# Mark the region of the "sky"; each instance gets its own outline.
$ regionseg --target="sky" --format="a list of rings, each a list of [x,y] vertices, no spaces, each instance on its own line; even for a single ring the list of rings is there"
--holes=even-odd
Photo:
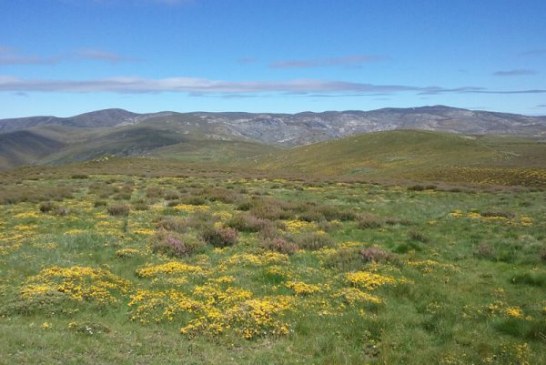
[[[69,116],[106,108],[121,108],[140,113],[164,111],[232,111],[293,113],[306,111],[347,110],[369,110],[387,107],[414,107],[426,105],[445,105],[463,108],[546,116],[546,0],[170,0],[0,0],[0,118],[42,115]]]

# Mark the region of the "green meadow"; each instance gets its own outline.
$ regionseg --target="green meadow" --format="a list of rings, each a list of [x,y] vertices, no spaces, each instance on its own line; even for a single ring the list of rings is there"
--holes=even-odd
[[[10,170],[1,176],[0,197],[0,364],[168,364],[537,364],[546,363],[546,196],[540,181],[528,184],[455,182],[430,183],[433,176],[422,183],[379,183],[324,174],[319,180],[283,170],[279,159],[254,171],[141,159],[94,162],[72,166]]]

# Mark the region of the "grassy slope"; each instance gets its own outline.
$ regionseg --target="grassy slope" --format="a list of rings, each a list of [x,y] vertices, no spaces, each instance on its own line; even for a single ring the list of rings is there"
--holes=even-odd
[[[544,193],[527,191],[511,193],[412,191],[403,188],[361,184],[307,183],[293,181],[189,176],[172,178],[114,175],[106,176],[94,175],[84,179],[63,178],[60,174],[5,184],[0,195],[18,191],[38,193],[53,189],[70,190],[73,196],[60,197],[53,210],[42,214],[39,202],[15,201],[0,208],[0,363],[125,364],[187,363],[194,364],[469,364],[538,364],[546,361],[544,349],[546,273],[544,269],[545,236]],[[238,244],[218,250],[207,244],[200,253],[175,259],[149,250],[160,218],[198,217],[201,209],[217,217],[219,225],[226,225],[232,215],[246,214],[236,208],[250,201],[251,214],[270,214],[278,234],[296,241],[308,231],[325,230],[334,243],[323,250],[303,249],[278,261],[269,261],[260,233],[240,232]],[[129,282],[129,291],[121,293],[114,287],[100,286],[100,278],[88,277],[77,286],[60,286],[80,277],[76,268],[74,276],[58,277],[55,285],[31,286],[44,280],[43,270],[57,266],[64,268],[84,267],[107,270]],[[219,335],[213,325],[190,337],[179,332],[196,316],[179,309],[164,296],[174,291],[196,301],[207,310],[206,319],[224,329]],[[236,289],[248,290],[253,298],[269,304],[257,311],[257,321],[244,317],[226,327],[222,321],[229,310],[247,302]],[[201,275],[168,273],[150,277],[137,276],[138,269],[173,261],[203,268]],[[395,278],[399,283],[367,288],[347,282],[347,273],[360,272]],[[364,263],[358,251],[369,248],[389,253],[390,259]],[[353,301],[337,294],[346,290],[350,293],[367,293],[381,299],[381,304]],[[286,313],[273,313],[268,298],[291,298]],[[128,216],[109,216],[106,207],[127,203],[131,208]],[[284,322],[290,331],[283,335],[261,334]],[[207,285],[219,295],[204,299],[195,288]],[[154,292],[157,298],[143,297],[129,305],[140,289]],[[260,330],[254,338],[247,340],[239,332],[245,328]],[[185,198],[202,197],[203,206],[184,205]],[[70,297],[83,287],[90,295],[82,301]],[[178,192],[180,199],[173,206],[165,196]],[[105,292],[114,294],[116,301],[100,302]],[[300,283],[305,293],[298,295],[291,283]],[[258,208],[262,198],[272,209]],[[136,203],[147,205],[147,210],[134,209]],[[306,294],[304,282],[316,290]],[[279,209],[289,216],[276,218]],[[376,220],[375,226],[360,223]],[[21,290],[26,288],[29,296],[23,296]],[[328,212],[329,223],[322,214]],[[298,220],[304,216],[312,222]]]
[[[546,144],[524,139],[493,137],[477,138],[451,134],[423,131],[401,130],[366,134],[300,147],[266,156],[257,163],[258,168],[266,170],[301,172],[319,175],[367,177],[374,178],[401,178],[419,180],[440,180],[463,181],[458,179],[457,170],[464,168],[534,169],[543,170],[546,165]]]
[[[152,123],[118,128],[98,128],[90,129],[61,126],[52,126],[26,131],[21,131],[0,135],[0,170],[31,163],[38,164],[62,164],[96,159],[106,156],[149,156],[193,162],[213,163],[253,156],[276,150],[275,148],[251,142],[219,140],[214,138],[215,131],[208,130],[206,126],[201,126],[195,121],[196,127],[189,133],[177,125],[170,125],[166,122],[156,125]]]
[[[27,162],[60,164],[95,159],[107,156],[143,156],[245,171],[260,171],[268,173],[288,175],[293,174],[313,175],[333,178],[384,181],[414,181],[470,183],[474,184],[546,186],[546,144],[522,138],[489,136],[483,137],[472,137],[436,132],[403,130],[365,134],[286,150],[279,150],[273,147],[250,142],[220,140],[223,131],[201,124],[197,120],[163,121],[156,125],[150,123],[114,129],[108,128],[92,130],[56,127],[20,133],[23,137],[11,134],[1,135],[5,140],[0,149],[0,169]],[[65,145],[58,144],[59,140],[66,141]]]
[[[136,128],[126,128],[112,131],[111,129],[96,131],[83,142],[74,143],[69,146],[50,158],[48,162],[63,163],[69,162],[90,160],[105,156],[118,155],[122,156],[131,155],[145,155],[154,149],[183,142],[188,138],[178,134],[167,131],[144,127],[138,127]]]
[[[20,165],[36,163],[46,155],[48,155],[62,148],[65,145],[58,139],[51,138],[32,131],[17,131],[0,135],[0,170],[9,168]]]

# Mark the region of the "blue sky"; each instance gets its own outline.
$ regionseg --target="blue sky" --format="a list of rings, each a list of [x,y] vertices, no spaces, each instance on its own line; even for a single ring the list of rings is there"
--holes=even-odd
[[[176,111],[217,111],[290,112],[336,110],[368,110],[385,107],[408,107],[440,104],[466,108],[546,116],[546,1],[484,0],[421,0],[137,0],[0,0],[0,118],[36,115],[68,116],[99,109],[117,107],[137,112]]]

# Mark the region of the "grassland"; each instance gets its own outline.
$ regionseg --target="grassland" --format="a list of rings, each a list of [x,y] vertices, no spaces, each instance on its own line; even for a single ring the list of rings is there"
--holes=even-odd
[[[426,181],[430,182],[467,183],[479,185],[520,185],[546,187],[546,144],[534,140],[514,137],[490,136],[479,137],[426,131],[399,130],[364,134],[295,148],[269,154],[258,159],[255,164],[256,168],[267,171],[302,173],[348,180],[389,181],[403,182],[412,180],[421,182]]]
[[[546,196],[540,186],[470,189],[453,187],[442,190],[432,184],[398,186],[373,184],[357,181],[300,179],[296,174],[289,179],[275,178],[275,169],[265,173],[150,159],[120,159],[53,168],[27,168],[2,174],[0,193],[0,363],[147,364],[179,363],[194,364],[538,364],[546,362]]]

